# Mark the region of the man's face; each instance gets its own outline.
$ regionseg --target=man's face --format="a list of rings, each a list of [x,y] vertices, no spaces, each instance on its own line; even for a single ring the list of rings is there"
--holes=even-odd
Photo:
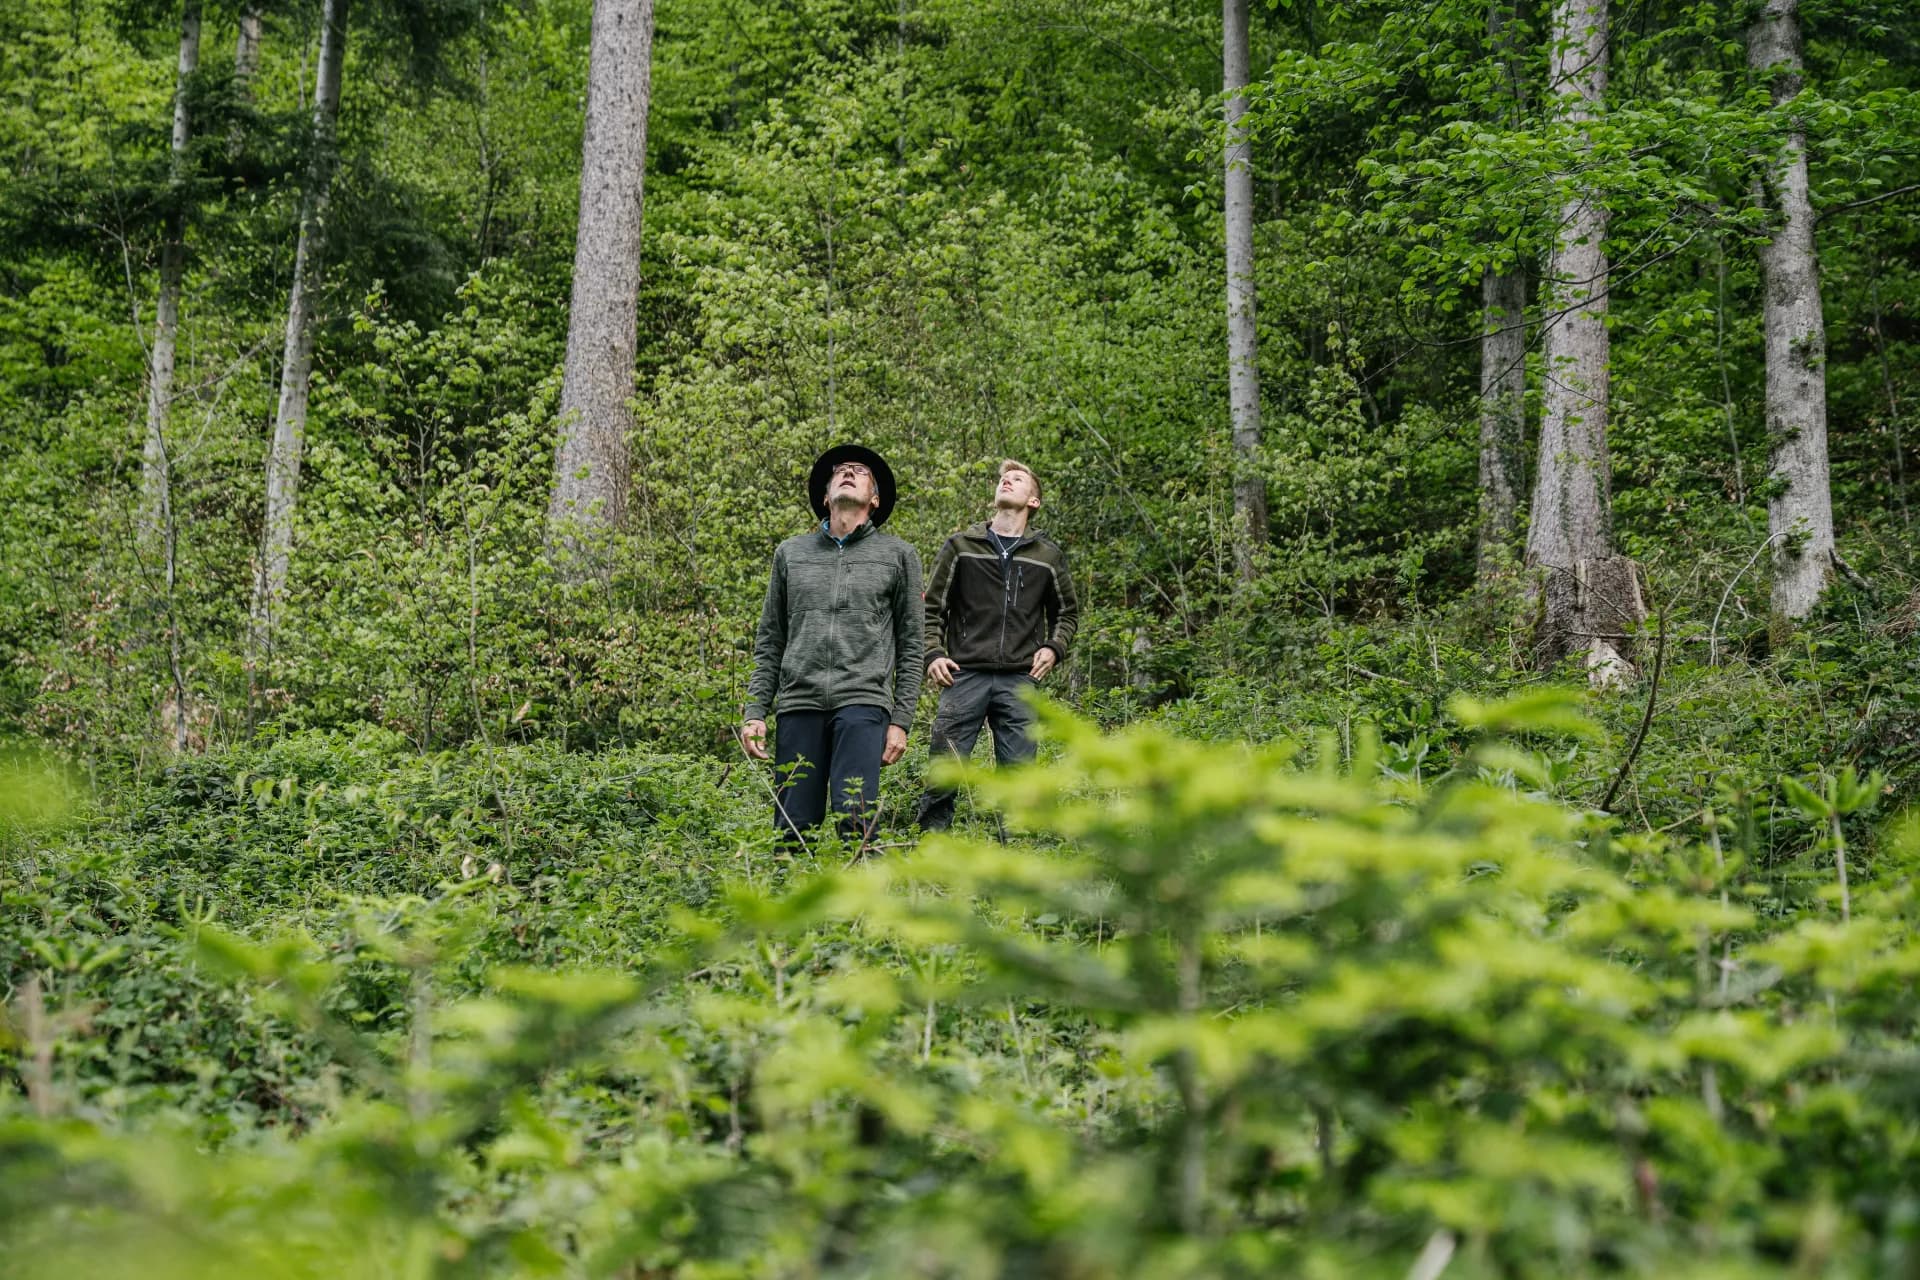
[[[1028,473],[1017,469],[1007,471],[999,477],[995,493],[994,505],[998,509],[1017,510],[1038,507],[1039,503],[1034,478]]]
[[[849,505],[869,509],[878,505],[877,483],[871,471],[865,465],[855,462],[844,462],[833,469],[828,486],[828,503],[833,506]]]

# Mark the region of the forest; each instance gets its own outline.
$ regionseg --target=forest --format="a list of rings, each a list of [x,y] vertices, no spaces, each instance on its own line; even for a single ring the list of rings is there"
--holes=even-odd
[[[1896,0],[144,0],[5,0],[0,26],[0,1245],[13,1276],[762,1277],[1920,1277],[1920,580],[1906,412],[1920,394],[1920,5]],[[1037,763],[936,760],[931,681],[865,834],[777,838],[774,772],[742,747],[743,711],[775,546],[820,525],[806,492],[815,457],[848,441],[881,451],[899,482],[887,528],[930,565],[949,534],[986,516],[1003,458],[1029,466],[1078,591],[1078,630],[1041,687]],[[944,782],[960,788],[952,830],[920,832],[915,798]]]

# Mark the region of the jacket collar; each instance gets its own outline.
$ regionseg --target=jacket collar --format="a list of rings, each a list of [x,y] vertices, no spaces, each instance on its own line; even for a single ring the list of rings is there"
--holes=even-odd
[[[859,542],[875,532],[871,520],[864,521],[844,538],[835,537],[831,532],[829,520],[823,519],[818,527],[820,536],[827,541],[843,547]]]
[[[962,530],[964,535],[990,547],[995,546],[995,536],[991,531],[991,520],[982,520]],[[1025,533],[1016,538],[1008,539],[1001,535],[1001,542],[1011,549],[1024,546],[1038,539],[1040,533],[1030,526]]]

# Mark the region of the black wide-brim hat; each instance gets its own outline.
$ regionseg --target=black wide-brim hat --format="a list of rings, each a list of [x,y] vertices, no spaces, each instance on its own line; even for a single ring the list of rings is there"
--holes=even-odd
[[[870,517],[875,528],[884,524],[894,508],[896,495],[896,484],[891,468],[878,453],[859,445],[845,444],[829,449],[813,463],[808,486],[810,502],[815,513],[824,519],[828,516],[827,490],[834,468],[845,462],[856,462],[864,465],[873,473],[880,501]]]

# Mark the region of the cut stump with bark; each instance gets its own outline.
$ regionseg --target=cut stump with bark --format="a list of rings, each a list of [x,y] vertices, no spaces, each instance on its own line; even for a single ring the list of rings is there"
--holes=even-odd
[[[1534,634],[1534,662],[1541,668],[1550,667],[1575,654],[1583,654],[1589,681],[1596,688],[1610,687],[1634,678],[1638,633],[1647,616],[1638,565],[1629,557],[1617,555],[1576,561],[1568,567],[1540,566]]]

